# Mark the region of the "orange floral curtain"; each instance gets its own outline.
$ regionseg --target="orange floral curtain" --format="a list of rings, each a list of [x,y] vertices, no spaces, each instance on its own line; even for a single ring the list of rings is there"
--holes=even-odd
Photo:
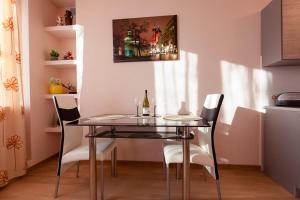
[[[25,125],[24,118],[24,112],[22,91],[21,72],[21,62],[19,34],[18,30],[17,7],[17,0],[0,0],[0,187],[7,185],[9,180],[16,177],[24,175],[26,171]]]

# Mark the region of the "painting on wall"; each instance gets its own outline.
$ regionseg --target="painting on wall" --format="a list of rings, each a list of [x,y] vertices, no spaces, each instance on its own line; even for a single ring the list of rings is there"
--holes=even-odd
[[[173,60],[177,60],[179,56],[178,54],[177,35],[177,15],[170,15],[166,16],[150,17],[137,18],[123,19],[119,19],[113,20],[113,54],[114,62],[118,63],[119,62],[147,61],[156,61]]]

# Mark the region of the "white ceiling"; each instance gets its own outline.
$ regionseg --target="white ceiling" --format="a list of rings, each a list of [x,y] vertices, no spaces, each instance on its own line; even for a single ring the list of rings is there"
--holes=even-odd
[[[75,7],[75,0],[50,0],[58,7],[64,8],[69,7]]]

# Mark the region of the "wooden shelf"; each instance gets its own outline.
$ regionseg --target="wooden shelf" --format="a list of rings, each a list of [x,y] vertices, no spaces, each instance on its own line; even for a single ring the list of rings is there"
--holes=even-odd
[[[56,60],[52,61],[45,61],[45,66],[53,67],[58,68],[75,68],[77,63],[77,60]]]
[[[61,132],[61,130],[60,126],[55,126],[57,127],[48,127],[44,129],[46,131],[44,132],[51,133],[57,133]]]
[[[54,95],[59,96],[73,96],[76,100],[78,98],[78,94],[46,94],[45,97],[45,99],[53,99],[53,97]]]
[[[45,27],[45,30],[49,33],[56,37],[61,38],[76,38],[76,31],[78,31],[82,30],[82,26],[78,25],[67,25],[65,26],[53,26]]]

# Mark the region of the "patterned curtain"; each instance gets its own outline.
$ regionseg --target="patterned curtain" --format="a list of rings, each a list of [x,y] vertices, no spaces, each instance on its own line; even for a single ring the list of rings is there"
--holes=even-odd
[[[0,0],[0,187],[7,185],[9,180],[16,177],[24,175],[26,171],[26,158],[25,135],[24,108],[23,105],[22,84],[21,79],[21,61],[17,14],[17,0]]]

